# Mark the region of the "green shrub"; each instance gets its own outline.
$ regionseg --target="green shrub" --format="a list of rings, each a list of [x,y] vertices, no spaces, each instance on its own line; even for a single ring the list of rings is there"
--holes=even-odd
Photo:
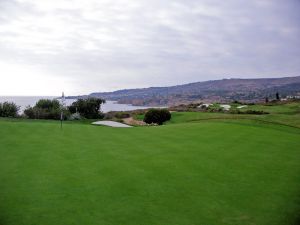
[[[232,109],[228,112],[232,114],[251,114],[258,115],[269,114],[268,112],[255,110],[251,110],[241,111],[237,109]]]
[[[237,109],[230,109],[228,112],[228,113],[233,114],[242,114],[243,112]]]
[[[131,115],[129,113],[125,112],[117,112],[115,115],[116,118],[119,119],[129,118]]]
[[[60,108],[60,104],[58,100],[56,99],[50,100],[52,99],[41,99],[36,103],[35,107],[36,107],[40,109],[50,110],[53,109],[58,109]]]
[[[70,115],[69,120],[81,120],[82,118],[79,113],[74,113]]]
[[[144,121],[145,122],[148,124],[157,123],[155,124],[161,125],[165,122],[171,119],[171,113],[166,109],[151,109],[145,114]]]
[[[244,114],[253,114],[260,115],[264,114],[268,114],[270,113],[263,111],[251,110],[248,110],[244,111]]]
[[[47,119],[60,120],[61,118],[61,111],[63,110],[64,120],[68,118],[70,114],[68,110],[62,108],[62,107],[57,99],[52,100],[48,99],[40,99],[36,104],[34,107],[27,107],[24,111],[24,113],[28,118],[33,119]]]
[[[100,111],[101,105],[101,104],[105,103],[105,100],[104,99],[94,98],[88,98],[86,99],[78,99],[77,101],[73,102],[71,106],[67,107],[71,114],[75,113],[79,113],[82,117],[84,117],[88,119],[100,119],[104,118],[104,114]]]
[[[123,120],[121,119],[115,119],[116,122],[123,123]]]
[[[25,110],[24,111],[24,115],[30,119],[35,119],[36,113],[36,111],[32,108],[34,107],[27,106]]]
[[[18,112],[20,108],[20,107],[15,104],[16,103],[10,102],[3,102],[5,103],[0,103],[0,117],[16,117],[18,116]]]

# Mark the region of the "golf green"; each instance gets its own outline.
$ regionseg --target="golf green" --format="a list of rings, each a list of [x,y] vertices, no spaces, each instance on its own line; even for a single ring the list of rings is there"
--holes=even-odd
[[[218,225],[222,224],[235,225],[295,225],[299,222],[300,202],[300,129],[245,120],[183,122],[157,127],[114,128],[72,123],[65,124],[61,130],[58,122],[9,120],[0,120],[0,225],[118,225],[122,224],[135,225],[192,225],[197,224]]]

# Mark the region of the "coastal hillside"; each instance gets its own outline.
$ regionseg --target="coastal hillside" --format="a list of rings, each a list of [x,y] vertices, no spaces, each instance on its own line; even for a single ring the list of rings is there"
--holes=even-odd
[[[89,96],[105,98],[107,100],[113,100],[122,103],[137,105],[173,105],[198,101],[203,101],[214,102],[212,101],[229,102],[235,100],[249,102],[256,102],[263,101],[267,96],[271,99],[275,97],[276,92],[279,92],[281,97],[300,95],[300,76],[296,77],[271,78],[253,79],[232,79],[214,80],[167,87],[155,87],[135,89],[127,89],[110,92],[99,92],[91,93]]]

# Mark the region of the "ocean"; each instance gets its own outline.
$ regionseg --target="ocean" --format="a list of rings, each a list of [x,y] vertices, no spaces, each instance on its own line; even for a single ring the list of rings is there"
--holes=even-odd
[[[5,102],[5,101],[17,103],[16,104],[21,107],[19,113],[22,114],[24,110],[27,106],[34,106],[36,102],[40,99],[53,99],[58,97],[56,96],[0,96],[0,102]],[[101,111],[105,113],[111,111],[126,111],[140,109],[145,109],[150,107],[136,106],[125,104],[118,104],[117,102],[113,101],[106,101],[106,103],[101,106]],[[66,99],[65,103],[66,103],[67,106],[72,104],[77,99]]]

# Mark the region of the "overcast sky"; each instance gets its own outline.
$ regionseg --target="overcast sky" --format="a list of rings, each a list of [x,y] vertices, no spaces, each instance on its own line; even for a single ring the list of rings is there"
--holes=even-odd
[[[58,95],[64,90],[67,95],[85,94],[97,91],[108,91],[127,88],[173,85],[214,79],[295,76],[300,75],[300,0],[180,0],[21,0],[0,0],[0,95]]]

